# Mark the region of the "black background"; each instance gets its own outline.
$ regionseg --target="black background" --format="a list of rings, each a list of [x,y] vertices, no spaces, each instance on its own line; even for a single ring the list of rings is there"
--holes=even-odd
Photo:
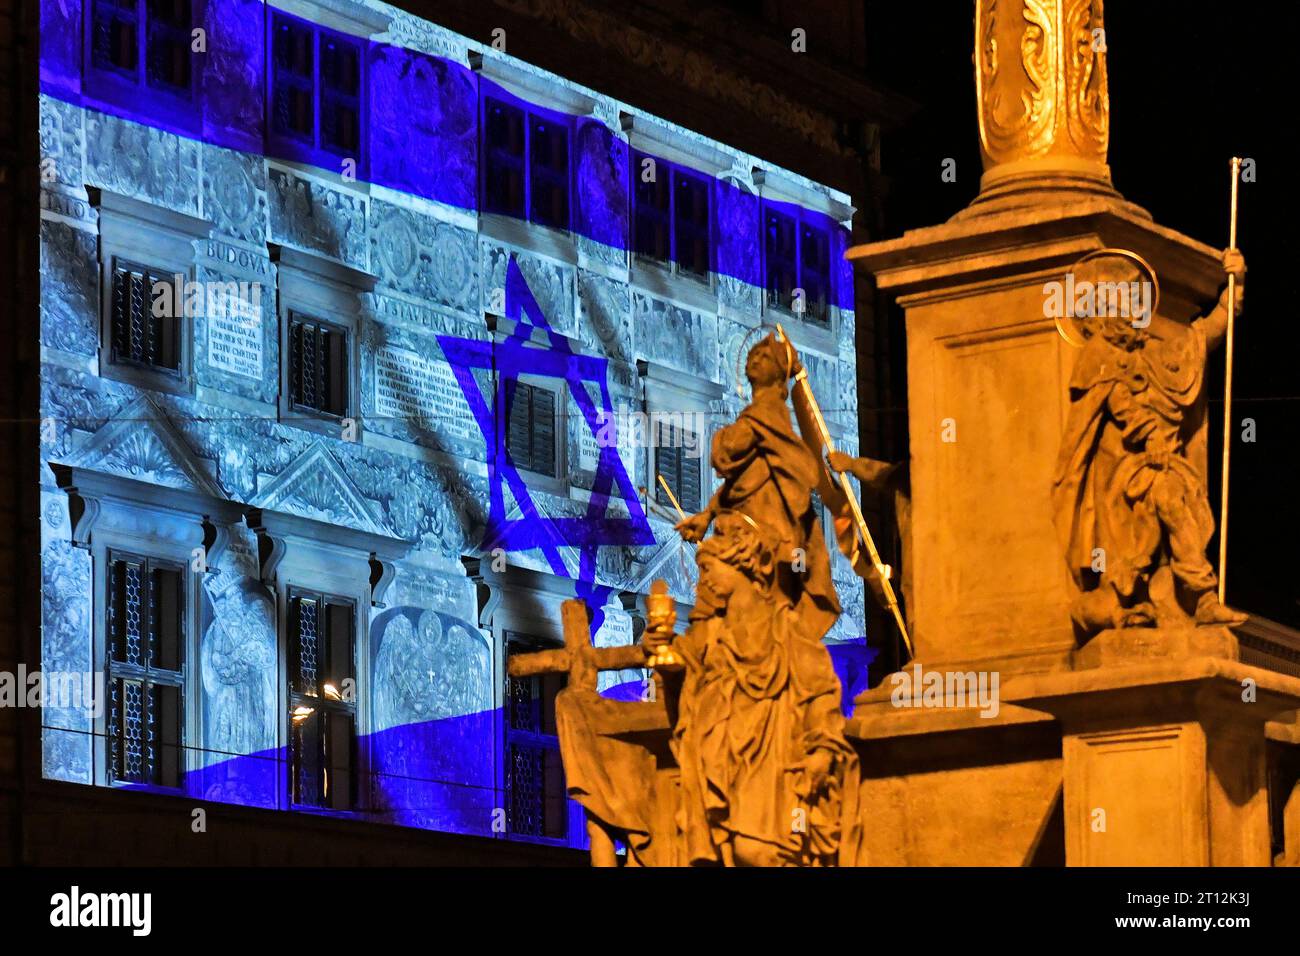
[[[1238,242],[1249,264],[1245,310],[1237,324],[1233,419],[1254,418],[1256,443],[1234,442],[1232,459],[1227,601],[1235,607],[1300,628],[1300,583],[1297,578],[1300,519],[1297,444],[1300,440],[1300,372],[1292,281],[1298,272],[1295,216],[1300,212],[1300,189],[1293,148],[1300,56],[1296,50],[1300,13],[1292,3],[1237,4],[1172,0],[1130,0],[1105,4],[1111,113],[1110,163],[1116,188],[1129,200],[1149,210],[1157,223],[1219,248],[1227,246],[1231,155],[1256,159],[1256,182],[1240,186]],[[943,222],[977,194],[980,171],[973,69],[973,4],[957,0],[948,4],[870,3],[868,19],[873,78],[916,99],[923,107],[904,129],[884,138],[882,167],[890,182],[886,210],[892,238],[904,230]],[[1218,521],[1222,436],[1223,349],[1212,355],[1207,385],[1209,400],[1209,498]],[[939,177],[943,159],[957,160],[957,182],[944,184]],[[1210,545],[1211,560],[1217,562],[1218,536]]]

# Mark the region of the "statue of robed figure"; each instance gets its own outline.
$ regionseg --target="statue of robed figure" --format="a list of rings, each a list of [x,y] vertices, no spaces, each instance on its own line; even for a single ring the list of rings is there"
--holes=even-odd
[[[1222,606],[1216,593],[1217,576],[1205,553],[1215,527],[1203,475],[1188,455],[1189,440],[1202,425],[1201,396],[1208,353],[1222,343],[1227,323],[1227,293],[1212,311],[1187,325],[1165,321],[1157,332],[1151,316],[1127,298],[1144,283],[1155,284],[1154,272],[1136,256],[1118,252],[1089,259],[1076,269],[1075,282],[1114,292],[1114,301],[1081,318],[1081,346],[1070,381],[1070,411],[1059,454],[1053,492],[1056,525],[1077,594],[1071,611],[1077,627],[1086,637],[1105,629],[1144,626],[1230,625],[1242,623],[1246,617]],[[1245,266],[1239,251],[1228,249],[1223,267],[1237,279],[1236,309],[1240,309]],[[1165,567],[1174,587],[1152,588]]]

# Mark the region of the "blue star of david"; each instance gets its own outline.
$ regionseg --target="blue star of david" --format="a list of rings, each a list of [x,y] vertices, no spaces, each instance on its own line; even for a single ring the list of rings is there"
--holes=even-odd
[[[608,360],[575,353],[565,338],[554,332],[522,274],[513,255],[506,266],[505,315],[516,323],[513,333],[502,343],[441,336],[437,337],[486,442],[490,508],[482,551],[540,549],[554,574],[571,577],[559,550],[567,546],[577,549],[580,561],[574,591],[592,609],[592,633],[599,627],[600,610],[613,588],[595,584],[597,549],[603,546],[651,545],[655,539],[634,485],[618,453],[617,442],[599,441],[602,426],[614,414],[607,382]],[[505,437],[519,377],[524,373],[534,377],[563,379],[597,443],[599,457],[585,515],[555,518],[541,514],[510,453]],[[497,371],[493,405],[487,404],[473,372],[479,369]],[[506,514],[504,491],[508,488],[522,515],[512,520]],[[530,347],[534,331],[542,332],[550,345],[546,348]],[[598,411],[586,387],[589,382],[599,387],[601,406]],[[627,509],[610,514],[610,504],[617,499]]]

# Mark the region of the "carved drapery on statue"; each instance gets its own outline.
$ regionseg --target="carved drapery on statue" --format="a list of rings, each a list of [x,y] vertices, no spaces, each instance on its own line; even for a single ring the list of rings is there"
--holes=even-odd
[[[1164,320],[1155,334],[1152,319],[1133,318],[1129,307],[1090,316],[1082,324],[1083,343],[1070,380],[1071,410],[1060,448],[1053,491],[1056,526],[1077,593],[1071,613],[1084,637],[1105,629],[1140,626],[1184,627],[1190,624],[1234,624],[1244,619],[1220,606],[1214,593],[1217,578],[1205,552],[1215,527],[1203,475],[1188,457],[1188,444],[1204,422],[1200,402],[1207,352],[1221,341],[1227,312],[1222,302],[1212,313],[1187,325]],[[1155,279],[1120,254],[1097,259],[1076,270],[1076,282],[1115,282],[1121,291]]]
[[[585,807],[595,865],[617,865],[616,842],[625,845],[627,865],[834,865],[856,862],[859,842],[857,756],[845,737],[841,686],[822,638],[840,611],[813,492],[831,485],[814,447],[794,432],[785,387],[798,362],[791,351],[770,336],[751,350],[746,370],[755,400],[714,438],[712,461],[724,483],[704,511],[681,522],[683,537],[702,541],[698,549],[699,584],[689,629],[674,638],[670,622],[650,613],[642,647],[594,648],[590,644],[586,609],[576,600],[564,605],[566,649],[513,657],[508,665],[515,676],[564,670],[570,679],[556,701],[557,729],[570,795]],[[656,663],[654,701],[620,702],[596,694],[596,671]]]

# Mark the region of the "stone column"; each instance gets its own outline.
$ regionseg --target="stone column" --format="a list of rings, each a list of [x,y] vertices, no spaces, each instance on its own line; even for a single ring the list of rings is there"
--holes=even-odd
[[[860,698],[849,730],[864,758],[863,812],[878,834],[911,833],[895,846],[882,836],[866,847],[864,863],[954,863],[953,838],[970,862],[1051,860],[1061,840],[1070,865],[1216,864],[1269,865],[1265,723],[1300,703],[1300,680],[1239,664],[1235,636],[1218,628],[1133,628],[1104,632],[1081,649],[1071,618],[1073,587],[1053,521],[1052,480],[1070,405],[1069,381],[1079,351],[1060,334],[1047,304],[1047,283],[1060,282],[1084,254],[1107,247],[1132,250],[1152,265],[1161,293],[1149,332],[1171,338],[1215,304],[1224,279],[1219,250],[1160,225],[1114,190],[1106,162],[1109,122],[1101,0],[976,0],[974,61],[984,167],[978,198],[946,223],[848,250],[847,257],[895,296],[905,313],[911,467],[914,667],[943,672],[997,672],[1002,704],[990,714],[895,705],[891,679]],[[1189,411],[1188,460],[1205,474],[1204,394]],[[959,831],[936,842],[916,834],[916,820],[962,820]],[[1263,688],[1256,703],[1241,699],[1246,679]],[[1094,810],[1104,811],[1106,832],[1094,831]]]

